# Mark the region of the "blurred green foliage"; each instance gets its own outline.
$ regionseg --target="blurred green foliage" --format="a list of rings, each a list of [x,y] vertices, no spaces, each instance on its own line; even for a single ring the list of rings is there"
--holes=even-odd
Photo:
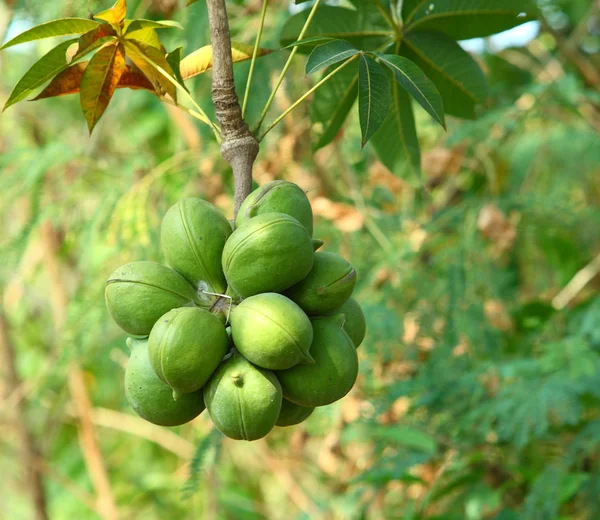
[[[377,162],[371,149],[360,152],[357,123],[316,156],[311,153],[308,105],[265,140],[256,167],[256,182],[285,177],[308,189],[317,215],[315,235],[351,259],[359,274],[357,297],[364,306],[370,330],[360,351],[361,373],[357,387],[342,402],[316,411],[307,422],[291,431],[279,428],[264,441],[249,444],[224,440],[203,416],[192,424],[169,430],[149,426],[134,417],[123,394],[123,370],[127,357],[123,334],[110,321],[103,302],[104,281],[116,266],[134,259],[161,260],[158,227],[167,208],[183,196],[202,196],[232,215],[231,175],[208,131],[167,110],[149,93],[120,91],[93,137],[89,139],[76,99],[67,97],[13,107],[0,117],[0,245],[2,298],[22,385],[15,389],[2,384],[0,516],[13,519],[32,518],[28,485],[20,462],[21,446],[13,424],[15,403],[24,398],[27,421],[39,448],[50,518],[111,518],[103,509],[97,474],[106,472],[120,518],[343,518],[511,520],[595,519],[600,517],[600,196],[600,94],[582,67],[600,67],[599,55],[590,53],[600,18],[591,1],[542,1],[549,29],[525,47],[480,55],[493,91],[484,114],[475,122],[451,121],[446,135],[418,111],[424,157],[423,186],[396,177]],[[130,1],[138,16],[176,19],[189,29],[165,43],[191,51],[209,41],[203,1],[186,10],[173,1]],[[60,16],[86,15],[87,1],[60,3],[25,0],[1,7],[0,35],[12,20],[39,23]],[[43,43],[0,54],[0,100],[45,47]],[[283,53],[274,53],[258,62],[249,119],[257,118],[269,93],[265,86],[282,65]],[[231,2],[232,30],[237,40],[251,42],[257,29],[260,2]],[[72,380],[81,369],[91,404],[88,409],[102,458],[94,461],[79,415],[85,400]],[[275,108],[287,107],[305,87],[300,58]],[[274,3],[263,46],[277,49],[278,29],[287,15],[284,1]],[[210,113],[209,76],[194,81],[194,94]],[[244,85],[249,64],[236,65],[238,85]],[[574,45],[581,60],[572,61],[564,45]],[[106,6],[93,0],[92,9]]]

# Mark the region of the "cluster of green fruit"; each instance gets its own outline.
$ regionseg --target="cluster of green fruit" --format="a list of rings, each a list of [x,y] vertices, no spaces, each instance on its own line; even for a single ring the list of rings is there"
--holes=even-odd
[[[234,439],[256,440],[268,434],[275,425],[288,426],[303,422],[317,406],[325,406],[345,396],[352,387],[359,373],[356,349],[364,339],[366,324],[360,305],[351,297],[356,281],[356,272],[346,260],[333,253],[317,252],[323,241],[312,240],[313,216],[309,200],[296,184],[277,180],[254,191],[243,203],[235,222],[236,230],[217,208],[202,199],[183,199],[168,211],[162,223],[160,242],[170,268],[154,262],[132,262],[117,269],[107,281],[105,295],[108,309],[115,322],[131,336],[126,343],[132,349],[125,376],[126,395],[135,412],[154,424],[173,426],[190,421],[206,409],[219,431]]]

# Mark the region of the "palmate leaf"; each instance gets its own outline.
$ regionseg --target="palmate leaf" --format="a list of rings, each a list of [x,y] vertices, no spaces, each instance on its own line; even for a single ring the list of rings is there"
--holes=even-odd
[[[420,148],[416,130],[415,121],[410,96],[400,84],[394,81],[391,88],[392,94],[392,101],[390,111],[381,128],[373,137],[371,141],[379,160],[393,173],[398,176],[404,178],[411,176],[420,177],[421,168],[420,153]]]
[[[120,42],[103,46],[91,59],[81,79],[81,90],[80,99],[81,107],[91,133],[105,111],[125,70],[125,50]]]
[[[408,59],[395,55],[386,55],[381,56],[381,61],[392,71],[397,82],[410,93],[421,106],[438,122],[445,128],[444,107],[442,99],[437,89],[431,80],[428,79],[420,68]]]
[[[20,44],[47,38],[51,37],[68,35],[85,33],[95,28],[99,23],[92,20],[81,18],[64,18],[39,25],[21,33],[0,47],[1,50]]]
[[[311,119],[313,132],[315,136],[313,149],[316,150],[330,143],[336,136],[346,119],[356,100],[358,93],[358,74],[356,66],[351,64],[341,70],[315,92],[314,98],[311,107]],[[331,71],[327,69],[326,74]]]
[[[423,0],[419,1],[407,0],[403,12],[405,32],[410,32],[416,30],[436,30],[447,34],[457,40],[488,36],[514,27],[535,19],[537,12],[537,8],[532,0]]]
[[[302,40],[298,40],[285,47],[285,49],[292,48],[298,46],[310,46],[312,49],[316,46],[324,44],[335,39],[328,37],[315,36],[307,38],[303,38]]]
[[[371,57],[367,55],[361,55],[359,62],[359,78],[358,85],[359,89],[358,93],[359,101],[359,115],[362,137],[362,145],[363,147],[382,125],[388,114],[390,103],[390,83],[387,75],[380,65]]]
[[[105,21],[111,24],[117,25],[121,25],[124,21],[126,16],[127,6],[126,0],[117,0],[114,5],[110,8],[95,15],[94,14],[94,18]]]
[[[73,65],[55,77],[52,81],[34,100],[38,100],[55,97],[79,93],[83,75],[90,61],[86,61]],[[151,82],[136,68],[130,65],[126,65],[125,69],[116,87],[117,89],[126,88],[137,90],[142,89],[148,90],[156,94],[156,92]]]
[[[358,54],[359,51],[352,46],[349,42],[342,40],[333,40],[324,44],[317,46],[310,55],[306,63],[305,72],[308,75]]]
[[[193,52],[181,60],[180,69],[181,75],[183,79],[189,79],[203,73],[212,68],[212,45],[207,45]],[[248,60],[252,58],[253,50],[253,45],[232,41],[232,57],[234,63]],[[274,51],[267,49],[259,48],[258,53],[259,57],[264,56]]]
[[[321,37],[346,40],[353,44],[356,48],[364,50],[375,50],[385,42],[391,39],[392,35],[391,29],[379,19],[365,19],[359,11],[326,5],[322,5],[316,11],[309,28],[304,37]],[[283,47],[290,45],[297,40],[309,14],[307,9],[289,18],[284,26],[280,38],[280,42]],[[310,52],[310,45],[300,47],[299,52]]]
[[[79,38],[78,45],[77,53],[81,52],[90,47],[96,42],[107,37],[112,36],[117,36],[117,32],[110,24],[106,23],[100,24],[92,30],[84,34]]]
[[[144,29],[163,29],[176,28],[182,30],[184,29],[178,22],[169,20],[156,21],[140,19],[131,20],[126,29],[125,34],[136,31]]]
[[[183,54],[183,47],[178,47],[178,48],[166,55],[166,59],[174,73],[179,84],[184,88],[189,91],[185,85],[180,70],[180,65],[182,60]]]
[[[446,113],[459,117],[469,119],[475,119],[475,106],[486,99],[488,90],[486,79],[478,64],[461,46],[448,36],[437,32],[426,32],[416,31],[405,36],[400,54],[416,63],[437,87],[443,99]]]
[[[131,31],[127,30],[128,26],[128,20],[125,23],[125,32],[124,39],[129,40],[134,40],[151,46],[163,52],[167,52],[161,42],[155,29],[149,28],[144,28]]]
[[[50,51],[36,62],[14,87],[9,97],[4,106],[3,110],[24,99],[35,90],[51,79],[68,65],[66,53],[68,48],[78,40],[70,40],[62,43]]]

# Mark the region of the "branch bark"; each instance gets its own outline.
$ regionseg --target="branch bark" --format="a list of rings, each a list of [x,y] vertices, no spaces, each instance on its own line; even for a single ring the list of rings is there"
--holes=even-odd
[[[231,42],[225,0],[207,0],[208,12],[213,53],[212,82],[212,96],[216,114],[222,133],[221,154],[229,162],[233,171],[235,186],[235,211],[236,215],[243,201],[251,191],[252,185],[252,169],[259,150],[259,145],[257,139],[250,131],[243,119],[238,97],[235,90],[231,49]]]

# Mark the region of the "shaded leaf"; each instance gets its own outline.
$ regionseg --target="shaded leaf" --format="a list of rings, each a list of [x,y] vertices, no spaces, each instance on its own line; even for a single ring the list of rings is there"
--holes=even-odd
[[[419,2],[405,20],[406,32],[416,30],[436,30],[447,34],[457,40],[488,36],[514,27],[535,19],[537,10],[534,3],[530,0],[504,0],[500,2],[496,0],[429,0]]]
[[[32,92],[41,86],[52,78],[67,66],[67,59],[66,54],[67,50],[76,40],[70,40],[62,43],[50,51],[37,61],[19,81],[15,86],[4,106],[3,110],[24,99]]]
[[[315,36],[346,40],[353,44],[356,48],[364,50],[374,50],[392,37],[392,32],[385,22],[378,18],[374,20],[365,20],[359,11],[326,5],[322,5],[316,11],[309,28],[305,35],[305,39]],[[280,38],[280,42],[283,47],[287,46],[295,42],[303,28],[310,10],[304,10],[288,19],[283,28]],[[310,45],[300,47],[299,52],[305,52],[310,51]]]
[[[76,63],[55,77],[52,81],[34,100],[37,100],[79,93],[82,78],[89,61]],[[116,88],[144,89],[156,93],[152,83],[136,67],[127,64],[125,70],[121,76]]]
[[[182,87],[188,90],[185,85],[180,70],[180,66],[183,54],[183,47],[179,47],[171,52],[166,56],[167,61],[171,67],[175,75],[177,80]]]
[[[191,5],[196,3],[199,0],[187,0],[186,7],[192,6]]]
[[[371,142],[380,161],[394,174],[404,178],[410,175],[420,176],[421,165],[420,156],[420,148],[416,130],[415,122],[411,100],[409,95],[404,88],[394,81],[391,88],[392,94],[392,99],[390,111],[379,132],[374,135]]]
[[[127,50],[127,55],[152,83],[159,94],[164,95],[166,92],[173,100],[177,100],[177,89],[173,82],[169,81],[159,69],[161,69],[168,75],[175,79],[174,73],[163,52],[150,45],[134,40],[125,40],[124,43]]]
[[[105,38],[109,36],[115,36],[117,35],[116,31],[110,24],[106,23],[102,23],[92,30],[84,34],[79,38],[77,52],[74,54],[77,54],[92,46],[95,42],[101,39]]]
[[[117,0],[114,5],[110,8],[94,16],[95,19],[100,19],[112,24],[119,25],[123,23],[126,16],[127,4],[126,0]]]
[[[125,52],[121,44],[111,44],[100,49],[93,57],[86,68],[81,80],[81,92],[80,99],[81,107],[91,132],[105,111],[125,70]]]
[[[406,58],[399,56],[386,54],[381,57],[381,61],[392,71],[397,82],[407,90],[428,113],[445,128],[444,107],[442,99],[436,87],[416,64]]]
[[[0,49],[1,50],[20,44],[51,37],[85,33],[95,28],[99,23],[92,20],[81,18],[64,18],[39,25],[23,32],[3,45]]]
[[[190,54],[181,60],[180,72],[183,79],[188,79],[198,75],[212,68],[212,45],[206,45]],[[248,60],[252,58],[254,48],[253,45],[232,41],[232,57],[234,63]],[[258,56],[264,56],[274,51],[267,49],[259,48],[258,52]]]
[[[457,43],[449,37],[441,33],[416,31],[407,35],[403,43],[400,54],[417,64],[438,89],[442,97],[446,113],[459,117],[470,119],[475,119],[475,105],[484,101],[487,95],[487,84],[484,74],[475,60]]]
[[[307,75],[311,74],[317,71],[344,60],[359,53],[349,42],[342,40],[334,40],[316,47],[310,55],[307,61],[305,71]]]
[[[285,47],[285,49],[292,48],[298,46],[307,46],[314,47],[321,44],[329,42],[334,38],[317,36],[313,36],[308,38],[304,38],[301,40],[295,41],[289,45]]]
[[[357,68],[353,65],[349,65],[336,74],[316,91],[311,106],[311,119],[313,132],[315,136],[313,149],[317,150],[330,143],[336,136],[343,124],[356,100],[358,92],[358,75]]]
[[[360,56],[359,71],[358,89],[359,105],[359,115],[362,137],[362,146],[364,146],[368,141],[377,131],[387,117],[390,104],[390,83],[387,75],[380,65],[371,57],[367,55]]]
[[[169,20],[156,21],[150,20],[138,19],[136,20],[132,20],[128,25],[126,29],[125,34],[131,31],[132,32],[144,29],[163,29],[176,28],[182,30],[184,29],[178,22]]]

